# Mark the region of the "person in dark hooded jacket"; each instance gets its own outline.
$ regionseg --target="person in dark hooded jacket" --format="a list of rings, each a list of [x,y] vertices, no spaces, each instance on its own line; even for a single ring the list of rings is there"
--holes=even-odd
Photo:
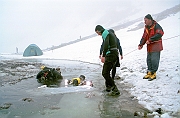
[[[120,41],[115,34],[114,30],[112,29],[107,30],[111,32],[116,36],[117,47],[119,51],[120,57],[120,59],[123,59],[122,46],[121,48]],[[112,72],[112,78],[114,79],[116,72],[116,67],[120,67],[120,64],[119,57],[116,63],[113,67]],[[102,54],[103,50],[103,42],[100,48],[100,54],[99,58],[101,59]]]
[[[102,74],[105,80],[106,91],[111,93],[107,94],[113,96],[117,95],[121,94],[120,93],[113,79],[110,75],[110,72],[116,63],[119,58],[118,55],[119,55],[117,47],[117,43],[115,35],[111,32],[110,32],[102,27],[101,25],[97,25],[95,28],[95,32],[99,35],[102,36],[103,42],[103,49],[102,53],[101,62],[104,63],[103,66]]]
[[[56,81],[62,79],[63,79],[62,74],[61,76],[60,68],[56,68],[55,70],[55,68],[51,68],[43,66],[41,66],[41,71],[37,74],[36,78],[38,82],[43,83],[47,81]]]

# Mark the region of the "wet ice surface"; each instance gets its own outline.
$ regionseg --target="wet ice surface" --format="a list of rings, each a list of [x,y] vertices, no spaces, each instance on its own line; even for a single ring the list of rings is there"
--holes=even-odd
[[[13,84],[11,84],[11,75],[2,72],[1,79],[5,79],[4,77],[8,78],[9,84],[7,81],[3,81],[0,91],[0,118],[47,118],[51,117],[52,118],[60,117],[67,118],[74,118],[78,117],[83,118],[118,118],[134,118],[134,114],[136,110],[140,118],[147,110],[140,106],[133,96],[130,95],[125,89],[131,86],[120,84],[120,80],[116,80],[117,87],[118,87],[121,93],[121,96],[115,97],[111,97],[102,92],[104,88],[104,80],[101,73],[102,66],[88,63],[74,61],[60,60],[19,60],[17,61],[11,61],[11,63],[16,63],[20,61],[27,66],[19,66],[13,69],[18,69],[22,71],[26,68],[26,71],[31,71],[31,74],[25,74],[27,79],[21,79],[21,81],[16,82]],[[53,68],[60,67],[63,78],[62,82],[51,86],[52,87],[47,87],[41,84],[36,81],[34,73],[39,72],[38,67],[42,64],[46,66],[55,67]],[[65,86],[64,81],[66,79],[71,79],[75,77],[79,77],[81,74],[85,75],[87,80],[92,80],[95,87],[84,86],[80,86],[76,87],[70,86],[69,87]],[[19,73],[13,79],[15,82],[17,76],[20,78],[22,78]],[[33,65],[33,69],[32,68],[31,63],[36,63],[36,65]],[[27,61],[29,65],[26,65]],[[33,72],[32,70],[37,70]],[[6,74],[6,76],[3,75]]]

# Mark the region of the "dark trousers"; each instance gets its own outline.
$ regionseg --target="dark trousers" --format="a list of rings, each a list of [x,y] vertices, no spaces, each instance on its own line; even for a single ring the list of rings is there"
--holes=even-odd
[[[114,79],[116,72],[116,66],[114,66],[112,70],[112,78],[114,81]]]
[[[147,55],[147,61],[148,71],[152,72],[156,72],[158,70],[160,57],[160,52],[148,52]]]
[[[112,69],[112,77],[113,81],[116,74],[116,67],[120,67],[120,64],[119,57],[117,57],[117,60],[115,64]]]
[[[102,74],[103,78],[104,76],[105,82],[106,87],[114,87],[115,85],[114,80],[110,75],[110,73],[116,63],[117,59],[118,59],[116,54],[108,54],[107,56],[106,54],[105,61],[105,62],[103,66]]]

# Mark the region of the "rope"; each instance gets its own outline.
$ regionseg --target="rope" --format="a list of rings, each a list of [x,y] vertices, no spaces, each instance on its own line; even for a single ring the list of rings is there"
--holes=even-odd
[[[180,36],[180,35],[178,35],[164,39],[162,40],[167,40],[175,38]],[[124,56],[126,56],[131,53],[139,49],[135,49],[125,54]]]
[[[125,56],[139,49],[135,49],[129,52],[124,55]]]
[[[126,56],[136,51],[137,50],[139,49],[135,49],[125,54],[124,56]],[[175,38],[180,36],[180,35],[178,35],[164,39],[162,40],[167,40]],[[99,64],[96,64],[101,66],[97,68],[90,71],[91,72],[93,72],[98,70],[103,67]],[[85,74],[88,73],[90,72],[86,72]],[[90,62],[90,64],[91,64],[91,63]]]
[[[178,35],[168,38],[162,40],[166,40],[174,38],[179,37],[180,35]]]
[[[96,64],[101,66],[97,68],[90,71],[91,72],[93,72],[97,71],[101,68],[103,67],[99,64]],[[125,54],[124,56],[126,56],[136,51],[137,50],[139,49],[135,49]],[[164,39],[162,40],[167,40],[175,38],[180,36],[180,35],[176,35],[178,36],[175,36]],[[87,73],[83,73],[85,74],[89,73],[89,72],[85,72]],[[91,64],[91,63],[90,62],[90,64]]]

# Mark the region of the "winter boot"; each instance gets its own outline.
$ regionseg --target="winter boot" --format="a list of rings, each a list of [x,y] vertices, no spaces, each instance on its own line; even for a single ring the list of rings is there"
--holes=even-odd
[[[148,80],[148,81],[152,81],[152,80],[156,79],[156,72],[153,72],[149,79]]]
[[[147,75],[144,76],[143,79],[149,79],[151,77],[152,73],[151,72],[147,72]]]
[[[113,87],[109,86],[107,86],[105,90],[102,91],[105,92],[110,92],[111,91]]]
[[[112,96],[116,96],[120,95],[120,93],[117,87],[115,86],[117,85],[115,85],[112,90],[112,92],[107,95]]]

